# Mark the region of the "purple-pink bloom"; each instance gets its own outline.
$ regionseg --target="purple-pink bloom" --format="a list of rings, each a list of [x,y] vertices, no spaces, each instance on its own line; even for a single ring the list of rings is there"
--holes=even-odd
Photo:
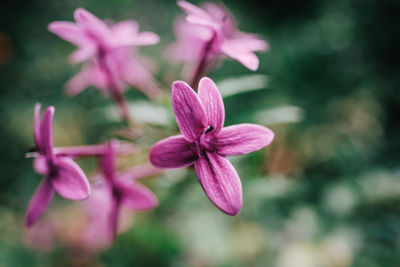
[[[215,59],[219,57],[229,57],[238,61],[251,70],[257,70],[260,62],[254,52],[259,51],[266,51],[269,47],[267,42],[257,37],[256,35],[239,31],[233,16],[226,7],[212,3],[205,3],[201,8],[182,0],[177,2],[186,14],[186,21],[179,18],[175,24],[175,33],[178,39],[168,50],[170,57],[176,60],[186,62],[191,65],[195,65],[190,86],[194,87],[197,83],[199,78],[215,63]]]
[[[88,86],[94,86],[105,92],[109,93],[126,117],[128,112],[121,92],[129,85],[136,87],[152,99],[160,92],[145,61],[137,55],[137,46],[152,45],[159,42],[159,37],[155,33],[149,32],[139,32],[139,26],[137,22],[133,20],[128,20],[120,22],[110,26],[83,8],[79,8],[73,13],[76,23],[64,21],[58,21],[49,23],[48,30],[78,47],[70,56],[70,61],[75,64],[87,61],[82,70],[67,83],[66,90],[69,95],[74,95],[80,92]]]
[[[240,179],[235,169],[225,157],[249,153],[260,149],[270,144],[274,137],[273,131],[260,125],[252,124],[242,124],[223,127],[225,115],[224,106],[221,95],[213,81],[207,77],[200,79],[198,94],[187,84],[182,81],[175,81],[172,86],[172,105],[178,126],[183,135],[173,136],[157,142],[151,149],[149,157],[152,164],[157,167],[166,168],[176,168],[194,165],[198,179],[209,199],[221,210],[230,215],[237,215],[242,205],[242,191]]]
[[[160,174],[160,171],[149,165],[131,168],[123,171],[117,171],[116,166],[116,141],[113,140],[108,143],[108,151],[101,159],[101,175],[103,179],[99,181],[94,185],[95,197],[88,200],[88,214],[93,218],[86,234],[86,242],[88,246],[98,241],[102,244],[101,247],[113,241],[118,229],[120,213],[122,208],[126,208],[137,211],[142,211],[152,209],[158,205],[158,201],[155,195],[146,187],[136,182],[136,180],[142,178]]]
[[[85,224],[82,229],[83,233],[81,237],[82,246],[87,250],[92,252],[101,251],[107,248],[112,242],[114,237],[110,225],[110,215],[113,205],[112,193],[109,187],[105,185],[102,177],[96,177],[96,181],[92,186],[92,190],[91,197],[84,202],[85,220]],[[121,207],[118,215],[117,226],[117,232],[120,233],[128,229],[132,222],[132,212],[125,207]]]
[[[82,200],[88,198],[90,193],[90,187],[86,176],[79,166],[68,156],[59,155],[54,152],[52,140],[52,122],[55,110],[54,107],[48,107],[45,111],[41,121],[40,117],[41,109],[41,104],[36,104],[34,111],[34,139],[37,151],[34,156],[36,157],[34,161],[34,168],[36,172],[44,176],[44,178],[32,198],[29,204],[26,215],[26,226],[31,227],[45,211],[53,198],[55,191],[64,198],[74,200]]]

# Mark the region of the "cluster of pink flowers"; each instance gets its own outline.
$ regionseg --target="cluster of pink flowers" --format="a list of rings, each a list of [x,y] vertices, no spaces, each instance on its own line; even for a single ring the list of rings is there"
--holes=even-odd
[[[55,192],[64,198],[76,201],[88,199],[86,207],[90,225],[87,229],[88,243],[96,248],[96,242],[110,244],[117,235],[121,208],[139,211],[154,209],[158,203],[156,196],[148,189],[139,183],[137,179],[161,174],[161,168],[179,168],[193,165],[200,184],[210,201],[222,211],[230,215],[236,215],[242,207],[242,188],[240,179],[235,169],[226,157],[253,152],[270,144],[274,137],[273,131],[263,126],[248,123],[224,127],[225,111],[222,97],[215,83],[209,78],[203,76],[214,67],[216,63],[225,57],[233,58],[251,70],[256,70],[260,63],[254,52],[268,50],[268,43],[255,35],[239,31],[232,15],[224,6],[211,3],[198,7],[184,1],[178,1],[178,5],[186,14],[186,18],[178,18],[175,25],[177,41],[169,46],[166,51],[171,59],[185,63],[184,76],[188,76],[189,82],[176,81],[172,84],[171,101],[177,124],[182,134],[166,138],[153,145],[148,155],[151,165],[135,166],[122,171],[117,168],[118,155],[132,153],[134,146],[114,139],[104,144],[73,147],[53,147],[52,123],[55,109],[48,106],[41,119],[41,104],[35,104],[33,130],[36,149],[26,155],[35,158],[33,163],[35,171],[44,177],[30,201],[26,215],[26,225],[31,228],[50,205]],[[70,56],[71,63],[84,63],[83,69],[66,84],[66,94],[74,96],[90,85],[96,87],[115,101],[123,119],[129,123],[133,121],[123,93],[128,86],[134,86],[154,101],[163,91],[158,87],[146,60],[138,56],[137,46],[153,45],[159,42],[158,34],[150,32],[139,32],[138,22],[129,20],[109,25],[80,7],[74,14],[75,22],[56,21],[49,25],[49,30],[63,39],[77,46],[77,50]],[[83,171],[74,160],[80,157],[99,157],[99,173],[93,178],[92,186]]]

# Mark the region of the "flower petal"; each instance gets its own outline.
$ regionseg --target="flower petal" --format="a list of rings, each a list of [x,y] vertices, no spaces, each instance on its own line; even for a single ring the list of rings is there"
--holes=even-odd
[[[88,198],[90,194],[90,186],[86,176],[80,167],[71,159],[67,157],[59,157],[57,164],[58,172],[56,177],[52,177],[52,183],[55,190],[63,197],[67,199],[76,200],[82,200]]]
[[[187,22],[185,18],[179,17],[174,23],[174,31],[177,38],[177,41],[173,43],[166,48],[165,54],[168,59],[172,62],[176,63],[181,62],[192,62],[197,61],[204,49],[205,42],[209,41],[213,36],[213,30],[208,27],[202,25],[192,24]]]
[[[55,21],[57,22],[53,22],[48,25],[48,30],[54,34],[67,41],[79,47],[84,47],[91,43],[90,39],[89,39],[81,28],[76,24],[72,22],[60,21]]]
[[[208,122],[208,126],[210,126],[214,129],[208,134],[214,135],[218,133],[222,128],[224,123],[225,115],[224,104],[220,93],[217,87],[213,81],[209,77],[205,77],[200,80],[199,85],[198,93],[204,107],[206,114]]]
[[[136,39],[138,33],[139,27],[138,23],[136,21],[132,20],[126,20],[117,23],[111,26],[111,29],[115,38],[114,43],[116,46],[120,46],[129,45],[130,43]]]
[[[158,205],[158,201],[156,197],[149,189],[142,185],[137,183],[125,184],[118,184],[118,190],[122,196],[121,203],[126,206],[134,210],[146,210],[154,208]]]
[[[33,127],[34,139],[35,144],[38,150],[41,150],[42,146],[41,141],[40,127],[41,123],[40,118],[41,109],[41,105],[40,103],[36,103],[34,109]]]
[[[119,60],[118,67],[119,74],[124,81],[139,90],[151,99],[155,99],[160,95],[160,90],[155,82],[153,78],[151,62],[147,58],[139,57],[128,48],[128,50],[124,49],[119,49],[118,53],[113,54],[117,55]]]
[[[188,22],[203,25],[212,26],[212,27],[216,26],[213,20],[213,19],[207,12],[200,8],[188,2],[182,0],[177,2],[178,6],[187,14],[186,18]]]
[[[223,128],[213,141],[217,150],[217,153],[223,156],[227,156],[238,155],[249,153],[260,149],[268,145],[273,141],[274,137],[274,133],[269,129],[263,126],[255,124],[239,124]]]
[[[91,13],[86,10],[82,8],[77,8],[74,13],[74,17],[79,26],[83,28],[86,32],[90,32],[90,34],[98,40],[95,41],[100,42],[98,41],[104,42],[107,44],[113,40],[108,39],[112,36],[110,36],[111,32],[110,28],[100,19]]]
[[[265,51],[269,50],[269,45],[265,40],[259,39],[256,35],[248,33],[239,33],[239,36],[234,38],[227,41],[229,46],[230,46],[236,50],[239,50],[243,52]]]
[[[175,115],[177,123],[182,133],[188,140],[193,141],[197,139],[205,130],[207,126],[207,121],[205,112],[203,106],[199,97],[189,85],[182,81],[175,81],[172,86],[172,105]]]
[[[95,30],[108,30],[108,26],[100,19],[96,16],[85,9],[83,8],[79,8],[74,11],[74,18],[76,22],[84,26],[85,27]]]
[[[137,37],[137,39],[135,43],[133,44],[138,46],[141,45],[153,45],[158,43],[160,39],[158,35],[152,32],[140,32]]]
[[[48,160],[55,160],[53,159],[53,155],[52,148],[53,150],[52,137],[52,121],[54,116],[55,108],[51,106],[45,110],[42,120],[40,129],[41,139],[41,143],[43,151],[46,156]]]
[[[233,216],[238,213],[242,205],[242,190],[240,178],[231,163],[225,158],[215,153],[207,153],[206,156],[200,158],[195,164],[195,170],[198,178],[207,196],[219,209],[228,214]]]
[[[150,161],[154,166],[164,168],[178,168],[188,166],[194,163],[197,158],[195,143],[190,142],[186,140],[184,136],[181,135],[177,136],[173,136],[165,139],[158,142],[152,147],[150,151],[149,156]]]
[[[116,24],[111,27],[114,36],[113,45],[115,47],[130,46],[151,45],[155,44],[159,42],[159,36],[152,32],[138,32],[139,26],[137,22],[132,20],[126,20],[128,21],[123,21]]]
[[[226,40],[221,46],[221,51],[227,55],[228,56],[238,61],[243,64],[243,65],[249,69],[254,71],[258,69],[259,65],[259,60],[257,56],[254,53],[250,51],[245,51],[241,48],[237,42],[230,42],[234,40]]]
[[[101,159],[101,169],[104,176],[108,181],[113,181],[115,177],[115,172],[116,168],[115,164],[115,158],[116,154],[115,152],[115,148],[117,144],[115,140],[111,140],[107,145],[107,150],[104,155]]]
[[[96,47],[92,45],[88,45],[83,48],[80,48],[76,50],[71,54],[69,58],[71,63],[76,64],[80,63],[87,60],[92,57],[97,53],[97,51]]]
[[[110,77],[106,70],[105,71],[104,66],[102,66],[97,62],[92,62],[86,67],[90,68],[90,84],[99,89],[103,89],[105,92],[109,87],[109,81]]]
[[[92,75],[92,71],[93,71],[90,65],[82,68],[82,70],[68,81],[65,86],[65,91],[68,96],[74,96],[80,93],[81,92],[91,84]]]
[[[65,86],[66,94],[70,96],[73,96],[79,93],[89,86],[91,85],[101,90],[108,88],[109,77],[103,68],[98,63],[93,61],[88,64],[86,64],[82,67],[81,71],[70,79]]]
[[[101,64],[100,62],[97,64],[104,74],[103,74],[105,82],[105,87],[111,96],[114,97],[116,92],[112,92],[115,90],[111,90],[110,89],[112,85],[116,91],[121,91],[126,87],[126,83],[125,82],[120,75],[119,70],[119,59],[112,53],[108,53],[104,56],[104,60]],[[116,104],[119,105],[121,104],[121,100],[119,99]],[[96,84],[96,82],[94,79],[94,84]],[[129,113],[129,110],[125,111]],[[124,107],[121,108],[124,109]]]
[[[177,2],[178,6],[188,15],[190,15],[202,18],[206,20],[211,18],[210,17],[209,14],[202,9],[186,1],[182,0],[181,0]]]
[[[30,202],[27,210],[25,223],[27,227],[33,226],[38,219],[45,211],[49,205],[54,195],[54,190],[49,179],[45,178],[41,183],[36,190]]]
[[[155,44],[159,42],[159,36],[152,32],[138,32],[139,27],[137,22],[132,20],[126,20],[128,21],[123,21],[116,24],[111,27],[114,36],[113,45],[115,47],[128,46],[151,45]]]
[[[47,175],[49,170],[47,161],[45,157],[43,156],[39,156],[34,159],[33,164],[34,170],[39,174],[44,176]]]
[[[110,221],[110,217],[112,214],[113,205],[114,205],[112,196],[111,189],[107,184],[94,184],[92,187],[92,192],[91,196],[88,200],[84,201],[85,207],[88,222],[85,229],[83,243],[86,249],[93,251],[98,251],[102,250],[106,248],[112,243],[114,236],[114,228]]]

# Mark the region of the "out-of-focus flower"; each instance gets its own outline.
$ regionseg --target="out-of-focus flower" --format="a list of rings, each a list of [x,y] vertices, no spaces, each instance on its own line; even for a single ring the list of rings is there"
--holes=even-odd
[[[251,70],[257,70],[260,62],[254,52],[259,51],[266,51],[269,47],[267,42],[257,37],[256,35],[242,32],[237,29],[236,23],[231,13],[224,6],[211,3],[205,3],[202,8],[196,6],[182,0],[177,2],[186,14],[186,20],[179,18],[175,24],[175,33],[178,40],[168,48],[169,57],[175,60],[186,62],[193,67],[190,86],[194,87],[197,83],[199,78],[215,63],[215,59],[219,57],[229,57],[238,61]]]
[[[49,106],[44,113],[42,120],[40,120],[41,105],[36,103],[34,111],[34,138],[37,150],[36,157],[34,161],[34,170],[45,177],[37,189],[29,204],[26,216],[26,226],[31,227],[43,213],[46,210],[52,199],[56,190],[59,195],[65,198],[73,200],[82,200],[88,198],[90,193],[90,186],[86,176],[79,166],[69,157],[65,156],[61,156],[54,153],[52,141],[52,122],[55,109]]]
[[[137,179],[156,175],[160,174],[160,170],[155,168],[150,165],[138,166],[119,172],[116,169],[116,142],[113,140],[108,143],[108,152],[102,157],[101,164],[101,179],[97,179],[97,182],[93,186],[92,198],[88,199],[86,205],[88,217],[88,223],[85,232],[85,239],[84,241],[85,247],[91,250],[100,250],[108,246],[114,239],[117,232],[123,230],[129,222],[124,217],[123,213],[125,209],[140,211],[152,209],[157,206],[158,201],[155,195],[146,187],[136,182]]]
[[[31,200],[26,215],[26,226],[31,227],[45,211],[53,198],[54,191],[57,191],[62,197],[73,200],[81,200],[85,199],[89,196],[90,190],[89,183],[84,173],[79,166],[72,160],[79,157],[96,156],[104,155],[107,151],[107,145],[102,144],[94,145],[63,147],[53,147],[52,138],[52,122],[55,110],[54,107],[48,107],[44,113],[42,121],[40,117],[41,109],[41,103],[36,103],[34,110],[34,119],[33,128],[36,151],[27,153],[27,157],[35,157],[33,166],[36,172],[46,177],[39,186]],[[132,144],[123,144],[119,142],[115,144],[119,154],[127,154],[132,152],[133,148]]]
[[[208,78],[201,78],[199,85],[199,91],[198,96],[191,87],[184,82],[180,81],[174,82],[172,86],[172,104],[178,125],[183,135],[173,136],[160,141],[153,146],[150,152],[150,160],[153,165],[163,168],[176,168],[188,166],[194,164],[198,179],[209,199],[222,211],[230,215],[237,215],[242,205],[242,194],[241,183],[235,169],[225,157],[235,155],[245,154],[258,150],[272,142],[274,135],[270,129],[256,124],[240,124],[223,128],[225,113],[222,98],[214,82]]]
[[[114,236],[110,223],[110,219],[113,202],[112,191],[104,182],[101,177],[96,177],[96,181],[92,186],[92,190],[91,197],[85,202],[86,220],[85,227],[83,228],[82,245],[87,251],[100,251],[105,249],[112,243]],[[132,221],[130,217],[123,215],[127,215],[126,210],[121,208],[118,218],[117,232],[122,232],[129,227]],[[126,226],[121,228],[121,224]]]
[[[133,20],[128,20],[117,23],[111,26],[106,25],[103,21],[84,9],[79,8],[73,13],[76,23],[64,21],[58,21],[50,23],[48,27],[49,31],[57,35],[63,39],[77,46],[77,50],[71,54],[70,59],[72,63],[79,63],[87,61],[82,70],[67,83],[66,90],[69,95],[74,95],[80,92],[88,86],[94,86],[105,92],[108,92],[124,113],[128,112],[121,92],[129,85],[136,87],[151,98],[156,97],[159,92],[152,75],[145,63],[146,62],[137,55],[137,46],[152,45],[159,42],[159,37],[155,33],[149,32],[139,32],[139,26],[137,22]]]

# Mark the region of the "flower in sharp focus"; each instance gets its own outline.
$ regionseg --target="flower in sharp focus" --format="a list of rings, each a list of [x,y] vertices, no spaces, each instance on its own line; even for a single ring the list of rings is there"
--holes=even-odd
[[[221,56],[227,56],[238,61],[251,70],[257,70],[260,62],[254,52],[259,51],[266,51],[269,47],[267,42],[257,37],[256,35],[242,32],[237,29],[236,23],[232,15],[224,6],[211,3],[205,3],[201,8],[182,0],[177,2],[186,14],[186,20],[178,19],[175,24],[175,33],[178,39],[167,51],[176,60],[198,65],[197,68],[202,68],[202,71],[211,65],[216,57]]]
[[[112,87],[121,91],[129,85],[136,87],[151,98],[155,97],[159,90],[154,81],[151,73],[146,65],[145,60],[139,57],[136,50],[138,46],[151,45],[155,44],[159,42],[159,37],[155,33],[149,32],[139,32],[139,26],[137,22],[133,20],[128,20],[120,22],[110,26],[89,12],[82,8],[78,8],[74,13],[76,23],[64,21],[57,21],[49,24],[49,30],[63,39],[77,46],[77,50],[71,54],[70,59],[72,63],[86,62],[82,70],[67,83],[66,87],[68,95],[74,95],[80,92],[88,86],[94,86],[104,91],[111,90]]]
[[[166,168],[176,168],[194,165],[198,179],[209,199],[222,211],[230,215],[237,215],[242,205],[242,193],[241,182],[235,169],[225,157],[249,153],[260,149],[270,144],[274,137],[273,131],[260,125],[252,124],[241,124],[223,127],[225,114],[222,98],[214,82],[208,78],[200,79],[198,95],[186,82],[177,81],[172,84],[172,105],[178,125],[183,135],[173,136],[160,141],[153,146],[149,156],[151,163],[157,167]]]
[[[54,107],[48,107],[45,111],[41,121],[40,117],[41,109],[41,104],[36,104],[34,111],[34,139],[37,150],[34,161],[34,168],[36,172],[44,176],[44,178],[34,194],[29,204],[26,215],[26,226],[31,227],[45,211],[52,200],[55,191],[64,198],[74,200],[82,200],[88,198],[90,193],[90,186],[86,176],[79,166],[71,158],[67,156],[58,155],[54,152],[52,140],[52,122],[55,110]]]
[[[143,211],[155,208],[159,204],[156,196],[146,187],[136,182],[137,179],[157,175],[162,172],[150,165],[138,166],[122,171],[116,171],[116,142],[113,140],[108,143],[108,152],[101,158],[101,177],[93,187],[93,198],[87,199],[87,212],[89,216],[89,223],[86,231],[85,242],[86,247],[93,250],[100,250],[110,244],[114,239],[117,232],[120,231],[124,221],[122,213],[127,210]]]

